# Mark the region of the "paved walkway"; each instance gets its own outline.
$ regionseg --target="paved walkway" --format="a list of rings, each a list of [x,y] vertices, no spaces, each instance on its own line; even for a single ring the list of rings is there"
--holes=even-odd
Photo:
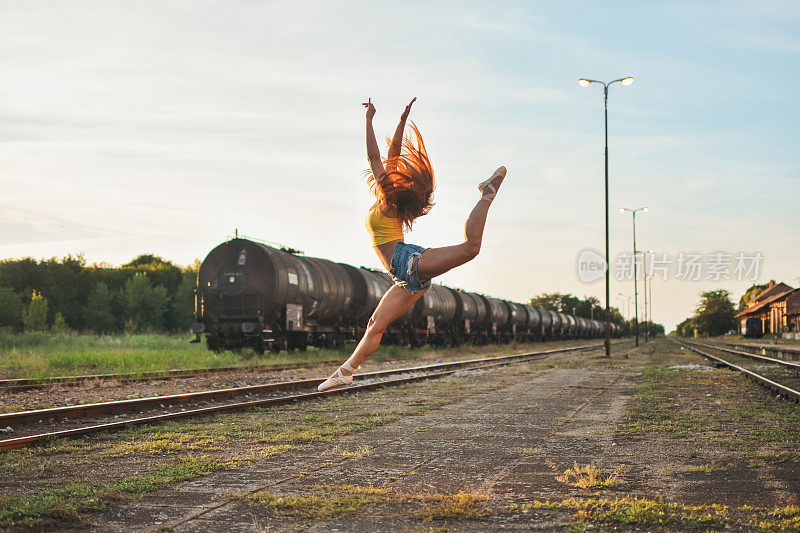
[[[604,451],[612,449],[615,423],[624,413],[624,408],[645,360],[640,356],[609,367],[543,369],[526,372],[523,364],[504,371],[499,388],[434,411],[336,440],[341,449],[354,450],[367,445],[371,451],[369,456],[341,461],[335,466],[325,466],[321,453],[333,443],[311,445],[267,461],[214,474],[178,486],[106,514],[105,523],[96,525],[97,531],[249,531],[253,530],[276,531],[415,531],[442,524],[425,522],[414,516],[411,507],[395,503],[374,505],[341,520],[311,523],[298,519],[276,517],[269,510],[259,509],[228,497],[231,492],[266,490],[275,493],[306,492],[316,485],[387,485],[404,493],[455,493],[467,489],[492,495],[492,505],[567,496],[570,488],[555,480],[554,466],[562,471],[576,461],[581,464],[594,463],[612,469],[618,464],[602,464]],[[548,518],[522,513],[474,520],[459,520],[457,530],[516,529],[552,529],[558,522],[552,512]],[[495,372],[488,372],[481,378],[494,379]]]

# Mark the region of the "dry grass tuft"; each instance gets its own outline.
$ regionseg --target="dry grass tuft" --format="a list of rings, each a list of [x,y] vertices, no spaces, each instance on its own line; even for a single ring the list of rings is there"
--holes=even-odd
[[[568,485],[584,489],[599,489],[610,488],[625,485],[620,475],[624,468],[621,466],[609,474],[605,474],[597,467],[593,465],[580,466],[576,460],[573,467],[566,469],[562,475],[554,477],[555,479]]]
[[[425,508],[415,514],[426,521],[450,519],[462,519],[481,518],[490,514],[486,504],[492,498],[488,495],[474,492],[470,489],[453,494],[439,494],[425,495],[420,498],[425,504]]]

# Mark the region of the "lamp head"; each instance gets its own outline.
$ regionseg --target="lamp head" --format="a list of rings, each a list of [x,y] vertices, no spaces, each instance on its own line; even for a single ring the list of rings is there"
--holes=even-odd
[[[644,213],[647,213],[650,209],[649,207],[645,207],[642,209]]]
[[[634,79],[633,77],[629,76],[630,77],[623,78],[621,81],[622,85],[628,86],[632,84]]]
[[[628,210],[625,208],[620,208],[619,211],[619,212],[623,214]]]
[[[578,80],[579,85],[583,87],[588,87],[591,83],[591,81],[586,79],[581,78],[581,79]]]

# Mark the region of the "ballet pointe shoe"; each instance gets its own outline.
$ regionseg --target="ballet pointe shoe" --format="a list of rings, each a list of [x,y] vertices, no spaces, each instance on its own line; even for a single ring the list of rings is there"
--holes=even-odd
[[[342,373],[342,369],[353,371],[349,363],[345,362],[342,366],[338,368],[335,374],[327,379],[318,386],[318,391],[321,392],[336,387],[344,385],[349,385],[353,383],[353,378],[352,374],[347,376]]]
[[[491,202],[495,197],[498,189],[506,175],[507,170],[504,166],[500,166],[492,175],[490,178],[482,182],[477,186],[482,195],[482,199]],[[500,178],[496,185],[494,183],[494,179]]]

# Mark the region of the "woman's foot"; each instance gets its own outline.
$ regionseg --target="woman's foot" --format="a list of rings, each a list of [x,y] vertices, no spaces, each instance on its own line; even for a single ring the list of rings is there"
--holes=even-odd
[[[502,166],[495,171],[491,177],[478,185],[478,189],[482,194],[482,199],[484,199],[491,202],[494,198],[499,187],[506,175],[506,168]]]
[[[346,361],[334,374],[331,375],[331,376],[318,386],[318,391],[321,392],[339,386],[352,384],[353,380],[353,370]],[[349,372],[349,374],[344,374],[343,370]]]

